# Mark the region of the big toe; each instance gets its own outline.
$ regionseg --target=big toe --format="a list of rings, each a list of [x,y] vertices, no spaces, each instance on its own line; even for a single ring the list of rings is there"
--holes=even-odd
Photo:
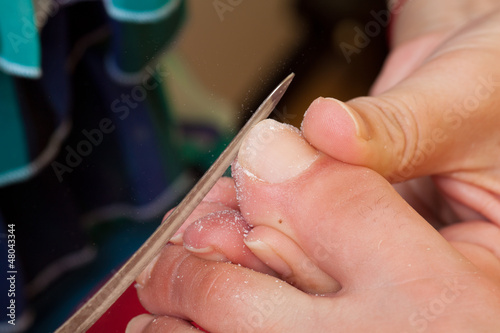
[[[259,232],[263,243],[274,237],[265,237],[265,229],[277,231],[286,236],[293,244],[294,251],[280,251],[279,256],[293,270],[304,270],[297,262],[296,246],[311,262],[308,266],[314,265],[336,281],[344,288],[366,287],[418,278],[448,270],[453,266],[468,265],[460,255],[422,218],[400,197],[386,180],[375,172],[367,168],[345,164],[316,151],[302,136],[298,130],[273,121],[267,120],[257,125],[249,134],[242,144],[237,161],[233,166],[233,175],[236,182],[241,213],[253,228],[266,227]],[[277,249],[272,243],[269,248]]]

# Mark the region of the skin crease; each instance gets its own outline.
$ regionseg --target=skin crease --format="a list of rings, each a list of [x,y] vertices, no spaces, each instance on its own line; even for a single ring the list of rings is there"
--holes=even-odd
[[[428,182],[414,179],[397,187],[420,212],[431,210],[444,224],[473,219],[487,219],[498,224],[500,220],[500,154],[496,153],[500,139],[497,125],[500,121],[500,114],[496,111],[500,105],[500,95],[497,91],[500,84],[500,69],[495,63],[500,55],[500,46],[497,38],[500,32],[498,4],[491,1],[461,1],[449,2],[409,1],[394,23],[393,50],[372,89],[372,97],[359,97],[344,104],[321,98],[313,102],[306,115],[302,127],[305,136],[310,143],[320,150],[340,160],[354,164],[367,166],[379,172],[392,182],[401,181],[423,176],[431,176],[437,191],[445,197],[439,204],[428,202],[429,192]],[[368,140],[359,140],[338,121],[345,116],[345,107],[359,121],[360,135]],[[446,6],[447,11],[431,10],[436,7]],[[447,12],[436,21],[435,16]]]
[[[427,331],[488,331],[487,327],[498,327],[500,318],[496,315],[500,310],[500,296],[498,288],[499,262],[492,254],[489,262],[484,262],[484,253],[468,253],[470,261],[457,252],[443,237],[405,203],[386,181],[373,171],[360,167],[351,166],[322,155],[305,172],[283,183],[271,184],[256,178],[236,165],[234,172],[238,190],[244,190],[246,195],[240,202],[240,212],[254,226],[253,230],[271,227],[282,232],[283,238],[300,244],[304,253],[314,261],[316,267],[336,279],[343,286],[339,292],[322,296],[307,294],[273,277],[227,263],[207,261],[189,253],[180,246],[166,246],[156,264],[143,280],[137,280],[142,285],[138,290],[141,301],[152,313],[192,319],[211,332],[231,332],[248,323],[245,318],[255,312],[272,314],[259,321],[257,331],[276,332],[330,331],[334,327],[340,331],[359,332],[374,331],[373,326],[383,332],[415,330],[425,327]],[[361,210],[349,197],[366,204],[367,210]],[[318,209],[333,202],[337,208],[329,211]],[[281,216],[282,224],[268,217]],[[435,316],[441,309],[441,305],[446,316]],[[300,210],[291,198],[302,202]],[[313,228],[309,225],[310,217],[316,220]],[[267,309],[258,310],[261,304],[267,304]],[[383,313],[392,313],[389,322]],[[162,331],[170,332],[175,325]],[[207,234],[199,234],[200,238],[207,238]],[[224,320],[228,317],[244,320]],[[295,317],[298,310],[300,321]],[[462,315],[467,308],[467,316]]]
[[[498,111],[500,94],[481,90],[481,105],[473,112],[462,109],[462,121],[457,129],[442,119],[450,101],[464,101],[464,97],[475,93],[480,82],[478,73],[497,75],[499,50],[500,16],[493,1],[444,1],[439,3],[423,0],[410,2],[395,22],[393,51],[372,90],[372,97],[359,98],[345,103],[353,112],[347,118],[343,106],[334,101],[318,99],[308,110],[302,128],[304,137],[323,154],[304,172],[281,183],[269,183],[251,176],[238,162],[234,166],[235,187],[226,179],[186,224],[176,241],[188,248],[203,240],[208,246],[214,234],[221,233],[221,224],[199,230],[205,215],[230,208],[235,216],[240,214],[248,225],[225,231],[227,238],[240,245],[217,249],[234,263],[207,261],[207,255],[188,251],[180,246],[167,246],[154,266],[139,278],[138,294],[145,307],[158,317],[148,315],[130,323],[129,332],[185,332],[193,328],[186,320],[193,320],[211,332],[253,331],[280,332],[334,331],[345,332],[491,332],[500,327],[499,201],[500,185],[498,151]],[[454,212],[446,223],[459,222],[436,231],[401,198],[380,174],[391,182],[431,175],[446,204],[431,207],[430,211],[440,220],[444,209]],[[411,165],[422,139],[431,138],[434,128],[441,128],[451,140],[434,140],[436,147],[421,163]],[[235,265],[251,247],[255,247],[254,257],[243,265],[254,270]],[[425,192],[418,179],[410,192],[417,199]],[[357,128],[349,125],[350,116],[363,123]],[[243,234],[237,230],[248,230],[243,246],[238,240]],[[494,92],[500,77],[493,76],[491,88]],[[259,241],[268,245],[267,251],[255,246]],[[356,131],[370,139],[356,139]],[[409,166],[412,172],[400,172],[401,168]],[[235,204],[237,188],[240,208]]]

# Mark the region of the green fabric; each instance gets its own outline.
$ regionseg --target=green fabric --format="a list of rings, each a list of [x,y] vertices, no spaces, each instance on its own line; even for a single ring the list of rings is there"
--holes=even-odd
[[[32,0],[0,0],[0,68],[10,74],[18,75],[31,78],[37,78],[41,76],[40,63],[40,46],[38,30],[35,23],[35,15]]]
[[[120,35],[114,35],[115,50],[121,50],[116,56],[116,63],[122,72],[129,73],[138,73],[156,56],[161,52],[163,48],[171,42],[180,27],[184,21],[185,15],[185,4],[183,3],[170,14],[171,15],[153,23],[141,23],[143,24],[125,22],[121,22],[120,29]]]
[[[27,143],[25,140],[26,137],[17,100],[17,94],[15,93],[13,80],[8,76],[0,72],[0,99],[1,103],[0,116],[0,133],[3,138],[9,138],[8,141],[0,142],[0,174],[22,167],[29,163]]]

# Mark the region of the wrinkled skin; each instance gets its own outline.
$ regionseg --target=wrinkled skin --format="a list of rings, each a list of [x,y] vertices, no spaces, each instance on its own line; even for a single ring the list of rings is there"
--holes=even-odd
[[[233,179],[222,179],[183,227],[173,241],[138,279],[138,294],[143,304],[153,315],[141,315],[129,324],[129,332],[181,332],[195,330],[189,322],[194,321],[211,332],[491,332],[500,328],[500,130],[500,89],[500,13],[498,6],[489,1],[444,1],[439,3],[423,0],[409,2],[395,22],[393,50],[369,97],[362,97],[344,103],[321,98],[312,103],[305,117],[301,134],[268,120],[258,125],[246,139],[233,167]],[[394,190],[390,183],[405,181]]]
[[[360,332],[487,331],[500,325],[500,263],[500,235],[496,226],[488,222],[474,221],[457,225],[483,234],[480,244],[462,240],[459,231],[455,236],[451,225],[445,235],[441,234],[411,208],[383,177],[369,169],[340,162],[310,147],[307,151],[298,146],[300,133],[266,120],[254,128],[241,150],[263,135],[274,138],[254,157],[241,151],[233,170],[236,185],[229,179],[223,179],[205,201],[191,217],[174,241],[185,246],[168,245],[160,256],[138,279],[138,292],[141,303],[157,317],[147,315],[136,318],[130,325],[131,332],[181,332],[193,329],[187,320],[193,320],[211,332],[285,332],[317,332],[321,331]],[[299,151],[302,159],[312,162],[290,172],[284,163],[261,157],[273,157],[280,161],[294,158]],[[239,208],[233,204],[238,197]]]

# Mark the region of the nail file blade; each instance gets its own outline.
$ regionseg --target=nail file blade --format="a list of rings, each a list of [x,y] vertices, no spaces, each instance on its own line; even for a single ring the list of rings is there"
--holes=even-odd
[[[161,225],[157,229],[120,269],[111,277],[105,285],[101,288],[63,324],[57,329],[55,333],[67,333],[84,332],[94,324],[124,292],[171,238],[227,169],[235,158],[242,141],[247,132],[260,121],[266,119],[276,106],[292,81],[294,74],[292,73],[283,80],[263,102],[244,126],[214,163],[169,216],[163,220]]]

